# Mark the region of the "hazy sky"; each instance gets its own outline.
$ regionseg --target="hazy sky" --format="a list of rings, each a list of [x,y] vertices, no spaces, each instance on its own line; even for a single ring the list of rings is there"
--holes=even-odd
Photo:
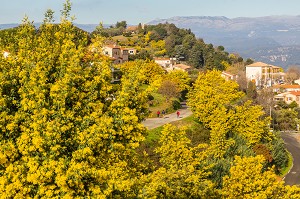
[[[72,6],[72,10],[71,14],[76,16],[75,23],[97,24],[101,21],[105,24],[114,24],[118,21],[126,20],[128,24],[146,23],[154,19],[161,18],[161,19],[176,16],[224,16],[229,18],[240,17],[254,17],[274,15],[300,15],[300,0],[71,0]],[[63,7],[64,0],[0,0],[0,24],[9,23],[20,23],[26,14],[31,21],[38,22],[43,21],[45,10],[52,9],[55,13],[57,23],[60,17],[60,11]]]

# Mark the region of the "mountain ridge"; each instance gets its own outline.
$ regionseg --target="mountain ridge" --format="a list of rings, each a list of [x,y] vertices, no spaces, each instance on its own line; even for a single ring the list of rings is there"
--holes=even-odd
[[[279,65],[285,68],[291,65],[297,65],[300,63],[300,59],[296,55],[300,53],[300,15],[295,16],[285,15],[273,15],[275,16],[252,17],[245,17],[229,18],[222,16],[177,16],[165,19],[156,19],[147,23],[150,25],[154,25],[160,23],[174,23],[177,27],[190,29],[198,38],[202,38],[207,43],[211,43],[218,46],[219,45],[224,46],[227,51],[231,52],[238,53],[245,58],[251,58],[257,61],[263,61],[271,63],[275,65]]]
[[[244,58],[251,58],[257,61],[262,61],[286,68],[291,65],[300,65],[300,57],[298,56],[300,53],[300,15],[293,16],[287,15],[276,15],[272,16],[252,17],[242,17],[230,18],[223,16],[176,16],[165,19],[155,19],[147,23],[147,25],[155,25],[161,23],[173,23],[179,28],[191,29],[191,30],[198,38],[202,38],[206,43],[210,43],[216,46],[224,46],[226,50],[231,53],[238,53]],[[74,23],[74,25],[88,32],[92,32],[100,24],[80,24]],[[20,24],[13,23],[11,24],[0,24],[0,29],[14,28]],[[42,23],[34,23],[37,28]],[[104,27],[109,27],[111,24],[105,24]]]

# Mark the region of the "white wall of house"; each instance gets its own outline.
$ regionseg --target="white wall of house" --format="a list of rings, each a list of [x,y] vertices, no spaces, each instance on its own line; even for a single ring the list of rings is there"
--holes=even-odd
[[[298,79],[294,81],[295,83],[300,85],[300,79]]]
[[[296,96],[290,93],[289,93],[285,95],[284,100],[287,104],[289,104],[293,102],[294,101],[296,101]]]
[[[284,92],[286,93],[282,93],[274,96],[274,101],[284,101],[288,104],[291,104],[294,100],[298,105],[299,107],[300,103],[300,93],[298,92]]]
[[[255,81],[257,87],[258,85],[259,87],[261,80],[262,75],[262,71],[261,67],[255,67],[251,66],[247,67],[246,65],[246,77],[248,81]]]
[[[136,49],[130,48],[129,47],[128,52],[130,55],[135,55],[136,53]]]
[[[171,60],[169,59],[155,59],[155,63],[156,63],[165,68],[170,66],[171,64]]]

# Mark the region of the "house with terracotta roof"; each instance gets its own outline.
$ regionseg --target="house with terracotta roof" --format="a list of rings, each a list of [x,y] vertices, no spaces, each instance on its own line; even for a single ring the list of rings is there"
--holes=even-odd
[[[291,104],[294,100],[298,105],[299,107],[300,105],[300,91],[292,91],[290,92],[281,93],[279,94],[274,96],[274,101],[284,101],[288,104]]]
[[[300,91],[300,85],[276,85],[272,86],[273,93],[274,92],[278,93],[291,92],[296,92]]]
[[[261,62],[256,62],[252,64],[246,66],[246,77],[248,81],[252,81],[255,82],[256,86],[263,87],[269,87],[275,84],[280,80],[284,79],[284,73],[280,71],[284,71],[283,70],[281,67],[275,66]]]
[[[131,34],[135,34],[138,29],[138,26],[128,26],[125,31],[131,33]]]
[[[233,81],[237,80],[238,76],[238,75],[223,71],[221,74],[221,76],[227,80],[233,80]]]
[[[175,61],[176,61],[175,58],[171,58],[159,57],[155,57],[154,59],[155,63],[156,63],[163,67],[163,68],[167,68],[172,67]]]
[[[128,61],[128,49],[124,48],[119,47],[121,46],[113,45],[105,45],[103,48],[103,53],[107,56],[108,56],[112,59],[114,64],[120,64],[125,62]]]

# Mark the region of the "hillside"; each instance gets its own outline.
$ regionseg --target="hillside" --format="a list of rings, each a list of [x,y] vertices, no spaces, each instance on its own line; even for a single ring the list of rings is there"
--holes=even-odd
[[[239,53],[243,58],[252,58],[258,61],[262,61],[271,63],[285,67],[296,64],[300,65],[300,58],[298,57],[300,46],[300,16],[270,16],[254,18],[235,18],[231,19],[224,17],[215,17],[196,16],[192,17],[174,17],[167,19],[159,19],[149,22],[149,24],[167,23],[174,23],[177,27],[184,28],[190,28],[198,38],[203,38],[205,42],[224,46],[227,51]]]
[[[179,16],[166,19],[157,19],[149,22],[148,25],[153,25],[161,23],[172,23],[181,28],[191,29],[194,34],[199,38],[204,39],[205,43],[211,43],[216,46],[220,45],[225,47],[226,51],[239,54],[244,58],[251,58],[257,61],[261,61],[281,66],[286,68],[290,65],[300,65],[300,59],[298,55],[300,52],[300,16],[270,16],[254,18],[249,18],[241,17],[232,19],[221,16],[216,16],[212,17],[208,16],[196,16],[184,17]],[[74,24],[78,27],[88,32],[92,32],[98,24]],[[0,30],[18,26],[18,24],[0,24]],[[38,27],[40,23],[35,23],[36,27]],[[107,24],[103,27],[110,27]]]

